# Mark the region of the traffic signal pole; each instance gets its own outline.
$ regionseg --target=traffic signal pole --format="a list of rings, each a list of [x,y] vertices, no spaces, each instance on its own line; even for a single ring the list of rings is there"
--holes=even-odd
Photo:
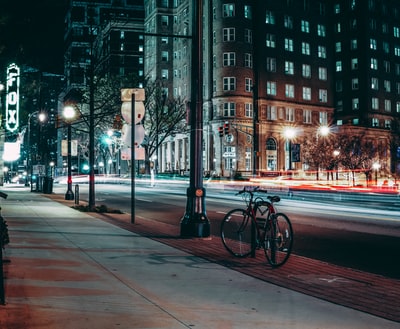
[[[192,0],[193,9],[192,14],[193,18],[192,59],[191,93],[190,116],[190,184],[187,190],[187,196],[186,211],[180,223],[180,233],[182,237],[208,237],[210,234],[210,223],[206,214],[205,200],[206,192],[203,186],[203,150],[202,146],[203,142],[203,98],[202,96],[203,86],[202,63],[203,65],[202,46],[203,5],[203,0]]]

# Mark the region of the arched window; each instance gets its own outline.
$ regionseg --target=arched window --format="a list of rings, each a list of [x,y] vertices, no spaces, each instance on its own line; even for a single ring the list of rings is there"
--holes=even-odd
[[[276,151],[277,147],[276,142],[273,138],[269,138],[266,143],[266,149],[272,151]]]
[[[266,160],[267,168],[265,169],[272,171],[276,171],[277,169],[277,144],[275,139],[273,138],[268,138],[266,142]]]

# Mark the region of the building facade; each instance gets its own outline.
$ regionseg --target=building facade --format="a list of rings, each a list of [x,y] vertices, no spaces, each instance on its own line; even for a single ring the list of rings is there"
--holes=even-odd
[[[96,109],[101,101],[97,101],[100,94],[93,85],[102,78],[113,77],[131,77],[133,83],[128,87],[135,88],[142,87],[144,79],[144,39],[143,35],[144,21],[144,11],[143,2],[139,0],[70,0],[65,18],[65,28],[64,41],[65,45],[64,64],[64,69],[66,80],[66,87],[59,100],[59,114],[61,118],[64,105],[72,102],[81,104],[80,110],[83,116],[89,116],[91,111],[89,102],[82,104],[82,94],[97,93],[93,96],[96,103],[93,110],[97,123],[93,128],[95,132],[96,157],[95,170],[100,172],[101,153],[96,150],[101,148],[101,138],[105,136],[108,130],[113,128],[113,122],[116,115],[120,115],[120,107],[119,98],[112,104],[106,105],[104,110]],[[59,129],[59,154],[61,158],[61,141],[66,134],[65,129]],[[78,154],[85,154],[89,151],[83,146],[88,137],[84,137],[79,145],[82,150],[78,150]],[[88,160],[78,157],[78,164]],[[121,147],[120,138],[116,143],[116,148]],[[119,164],[121,159],[109,159]],[[120,152],[115,152],[114,157],[119,156]],[[106,112],[110,112],[108,116],[104,116]],[[117,87],[116,94],[121,86]]]
[[[239,1],[204,1],[203,20],[203,53],[204,141],[203,166],[205,171],[227,176],[235,174],[265,174],[293,169],[302,170],[312,169],[302,157],[306,139],[318,138],[322,127],[329,127],[330,135],[359,135],[361,139],[368,139],[384,151],[374,155],[374,162],[378,161],[381,169],[387,173],[399,172],[399,75],[399,5],[396,1],[382,0],[368,0],[366,4],[356,0],[320,1]],[[192,2],[187,0],[145,0],[145,30],[155,35],[146,40],[145,74],[166,80],[165,87],[173,96],[190,98],[190,64],[191,47],[189,39],[181,36],[191,34]],[[171,150],[171,154],[161,154],[164,163],[175,163],[176,154],[188,154],[178,147],[186,147],[185,136],[176,136],[163,151]],[[188,161],[179,159],[178,163]]]

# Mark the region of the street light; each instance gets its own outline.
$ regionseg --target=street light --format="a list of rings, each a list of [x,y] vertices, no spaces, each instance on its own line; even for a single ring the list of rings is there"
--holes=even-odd
[[[73,200],[74,198],[74,194],[72,190],[72,183],[71,162],[71,155],[72,151],[71,144],[71,124],[73,119],[74,119],[76,112],[74,107],[70,106],[65,106],[63,110],[63,114],[65,121],[67,125],[67,169],[68,173],[67,184],[67,191],[65,195],[65,200]]]
[[[378,162],[374,162],[372,166],[375,171],[375,184],[377,187],[378,183],[378,172],[381,167],[381,166]]]
[[[296,130],[293,128],[289,127],[284,129],[284,135],[288,144],[289,161],[288,166],[288,170],[291,171],[292,169],[292,139],[294,139],[296,135]]]
[[[338,150],[334,150],[333,153],[335,160],[335,166],[336,176],[336,180],[337,182],[339,177],[338,172],[339,168],[338,167],[338,158],[340,154],[340,151]]]
[[[324,126],[320,126],[318,129],[319,134],[323,137],[325,137],[329,135],[330,131],[330,130],[329,126],[322,125]]]
[[[27,186],[31,185],[31,190],[32,192],[32,187],[33,165],[32,161],[31,142],[31,121],[32,117],[36,116],[40,123],[46,122],[47,116],[45,112],[36,111],[34,112],[33,112],[28,115],[27,142],[27,172],[29,169],[31,183],[30,181],[30,184],[28,180],[28,175],[26,175],[25,186]],[[38,190],[38,182],[39,178],[37,178],[36,181],[36,190]],[[38,141],[37,140],[38,146],[38,150],[39,150],[40,142],[40,137]],[[38,154],[39,155],[40,155],[39,151]]]

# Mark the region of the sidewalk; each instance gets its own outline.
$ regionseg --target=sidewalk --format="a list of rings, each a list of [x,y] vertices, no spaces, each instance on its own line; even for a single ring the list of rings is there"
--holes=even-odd
[[[0,329],[49,329],[172,328],[214,328],[218,329],[245,328],[301,329],[360,328],[400,328],[400,282],[371,274],[340,268],[324,263],[293,256],[285,266],[272,271],[261,257],[243,260],[233,259],[222,248],[218,238],[204,239],[179,239],[179,228],[138,217],[135,224],[131,224],[129,215],[99,215],[95,217],[69,208],[62,196],[31,193],[25,188],[2,189],[9,195],[7,200],[1,201],[2,213],[8,223],[11,243],[5,249],[4,258],[11,261],[4,264],[6,297],[6,306],[0,305]]]

